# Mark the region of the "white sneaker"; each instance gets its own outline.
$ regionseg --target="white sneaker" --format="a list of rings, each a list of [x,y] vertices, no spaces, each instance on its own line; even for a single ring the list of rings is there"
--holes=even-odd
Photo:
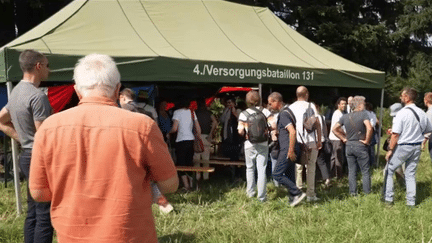
[[[293,207],[297,205],[306,197],[306,193],[303,193],[302,191],[302,193],[293,197],[293,200],[290,204],[291,207]]]
[[[315,202],[320,200],[321,199],[315,196],[311,197],[308,196],[307,198],[307,202]]]
[[[172,205],[168,203],[167,205],[163,206],[164,205],[159,205],[159,209],[162,213],[166,214],[170,213],[173,209],[173,206]]]

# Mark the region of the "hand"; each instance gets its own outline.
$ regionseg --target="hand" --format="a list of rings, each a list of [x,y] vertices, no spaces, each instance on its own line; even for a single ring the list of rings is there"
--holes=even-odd
[[[296,160],[296,155],[294,151],[290,150],[288,152],[287,158],[293,162],[297,161]]]
[[[393,154],[393,152],[394,151],[390,150],[386,153],[385,160],[388,162]]]
[[[421,145],[421,150],[423,151],[424,150],[426,146],[426,142],[429,140],[425,139],[424,139]]]
[[[319,141],[317,143],[317,148],[319,151],[322,147],[322,143],[323,142]]]
[[[167,133],[166,136],[166,137],[169,141],[170,137],[170,133]]]
[[[367,140],[359,140],[360,142],[367,146],[369,146],[369,144],[365,141]]]

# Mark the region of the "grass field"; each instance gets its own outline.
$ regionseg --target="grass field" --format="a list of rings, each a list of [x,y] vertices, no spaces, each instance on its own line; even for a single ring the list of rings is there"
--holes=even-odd
[[[216,178],[218,174],[213,175],[210,180],[201,184],[201,191],[189,193],[179,193],[168,195],[168,199],[175,206],[175,211],[167,215],[163,215],[154,207],[159,242],[301,242],[432,242],[432,200],[431,193],[432,169],[429,154],[424,151],[417,172],[417,207],[411,210],[405,206],[405,192],[403,187],[395,182],[395,205],[390,208],[382,204],[380,200],[383,176],[381,168],[374,168],[372,175],[372,183],[373,193],[354,197],[348,196],[348,183],[347,179],[338,180],[331,189],[324,189],[321,184],[317,182],[317,194],[322,200],[316,204],[303,203],[293,209],[288,206],[285,189],[275,188],[272,183],[268,183],[268,201],[264,203],[246,197],[244,182],[233,186],[229,181],[229,176]],[[16,217],[14,195],[12,184],[6,189],[0,183],[0,242],[23,242],[22,228],[25,216]],[[358,177],[358,185],[361,189],[361,177]],[[26,193],[22,193],[24,199]]]

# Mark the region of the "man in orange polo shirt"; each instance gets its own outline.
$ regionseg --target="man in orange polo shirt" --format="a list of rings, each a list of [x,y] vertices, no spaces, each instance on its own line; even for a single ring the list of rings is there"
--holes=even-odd
[[[36,134],[30,170],[30,192],[36,201],[50,201],[52,223],[56,231],[59,242],[158,242],[151,207],[151,198],[150,181],[156,181],[163,194],[177,191],[178,179],[175,167],[157,124],[150,118],[142,114],[130,112],[119,108],[116,103],[120,87],[120,75],[113,59],[106,55],[92,54],[79,60],[74,72],[75,89],[80,99],[78,106],[51,116],[43,123]]]

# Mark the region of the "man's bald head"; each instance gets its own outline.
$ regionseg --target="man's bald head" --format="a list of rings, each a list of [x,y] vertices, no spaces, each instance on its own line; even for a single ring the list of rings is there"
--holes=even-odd
[[[308,100],[308,96],[309,94],[308,89],[304,86],[299,86],[296,91],[296,95],[298,100],[306,100],[306,101]]]

